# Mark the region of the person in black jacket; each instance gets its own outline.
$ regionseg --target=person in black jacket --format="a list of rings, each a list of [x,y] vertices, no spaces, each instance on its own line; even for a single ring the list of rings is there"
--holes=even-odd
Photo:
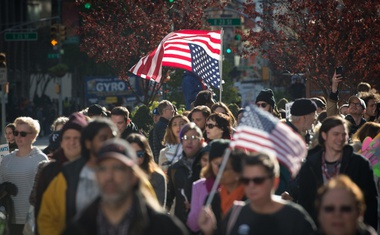
[[[193,182],[199,179],[201,170],[200,161],[201,156],[200,151],[202,150],[204,141],[202,133],[200,129],[196,124],[191,122],[183,126],[180,135],[181,141],[183,148],[182,158],[178,161],[169,167],[167,172],[168,178],[167,208],[169,212],[175,199],[175,216],[185,224],[186,222],[188,210],[191,209],[189,205],[191,193],[189,190],[191,187]]]
[[[176,113],[175,107],[173,105],[170,101],[166,100],[162,100],[159,104],[158,106],[158,110],[160,115],[160,118],[158,122],[154,125],[152,135],[153,135],[151,139],[153,141],[150,143],[153,153],[155,162],[158,163],[159,154],[161,149],[165,147],[162,143],[169,121]]]
[[[111,120],[114,122],[118,129],[118,136],[123,139],[126,139],[127,136],[133,133],[139,133],[138,127],[135,125],[129,117],[129,112],[127,108],[122,106],[115,106],[111,111]]]
[[[142,234],[146,235],[171,234],[181,235],[187,233],[183,225],[175,218],[167,215],[156,199],[153,191],[146,175],[138,166],[136,153],[132,147],[125,140],[119,139],[112,139],[105,142],[97,153],[96,168],[95,173],[100,192],[100,197],[87,207],[66,230],[64,234],[92,235],[101,234],[124,234],[137,235]]]
[[[370,162],[360,155],[354,153],[351,146],[347,145],[349,129],[347,120],[339,116],[332,116],[325,119],[320,127],[318,141],[320,145],[309,151],[308,155],[298,175],[298,203],[303,206],[308,213],[312,216],[315,221],[317,217],[314,205],[318,188],[327,183],[329,179],[340,174],[346,174],[352,181],[358,185],[365,195],[365,200],[367,209],[364,215],[364,222],[376,229],[378,221],[377,206],[377,192],[372,168]]]

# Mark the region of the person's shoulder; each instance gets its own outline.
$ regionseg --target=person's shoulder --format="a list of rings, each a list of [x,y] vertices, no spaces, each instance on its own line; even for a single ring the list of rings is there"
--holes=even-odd
[[[151,218],[150,219],[151,223],[150,224],[150,231],[155,231],[155,234],[177,234],[181,235],[188,234],[186,229],[182,223],[175,217],[171,216],[166,213],[154,210],[152,208],[148,207],[149,213]]]

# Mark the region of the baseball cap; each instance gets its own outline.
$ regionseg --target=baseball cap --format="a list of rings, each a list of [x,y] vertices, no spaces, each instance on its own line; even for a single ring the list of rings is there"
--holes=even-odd
[[[131,167],[137,164],[137,161],[136,152],[126,140],[117,138],[113,138],[104,142],[97,154],[97,160],[96,162],[98,163],[106,159],[112,158],[120,161],[127,166]]]
[[[156,115],[160,115],[157,107],[153,109],[153,114]]]

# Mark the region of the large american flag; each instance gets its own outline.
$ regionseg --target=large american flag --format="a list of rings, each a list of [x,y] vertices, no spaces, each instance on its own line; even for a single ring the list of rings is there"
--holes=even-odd
[[[231,143],[231,148],[237,148],[244,149],[255,152],[263,152],[277,157],[278,161],[287,167],[287,169],[291,172],[293,177],[295,177],[301,167],[302,161],[306,156],[307,152],[306,144],[300,135],[296,133],[289,127],[273,116],[269,113],[259,108],[253,104],[247,106],[242,119],[237,128],[233,136],[233,140]]]
[[[193,72],[202,78],[203,82],[214,87],[219,88],[220,80],[220,72],[219,66],[221,47],[221,35],[220,31],[186,30],[180,30],[168,34],[161,42],[157,48],[148,55],[140,59],[139,62],[130,69],[132,73],[143,78],[160,82],[162,75],[162,66],[166,66],[180,68]]]

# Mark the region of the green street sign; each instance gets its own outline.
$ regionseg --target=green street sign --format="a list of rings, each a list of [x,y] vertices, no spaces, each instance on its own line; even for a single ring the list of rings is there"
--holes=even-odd
[[[36,41],[38,38],[38,33],[36,32],[6,32],[4,35],[5,42],[6,41]]]
[[[48,55],[48,59],[56,59],[60,58],[60,54],[58,53],[49,53]]]
[[[240,26],[241,24],[241,19],[239,18],[211,18],[206,21],[212,26]]]

